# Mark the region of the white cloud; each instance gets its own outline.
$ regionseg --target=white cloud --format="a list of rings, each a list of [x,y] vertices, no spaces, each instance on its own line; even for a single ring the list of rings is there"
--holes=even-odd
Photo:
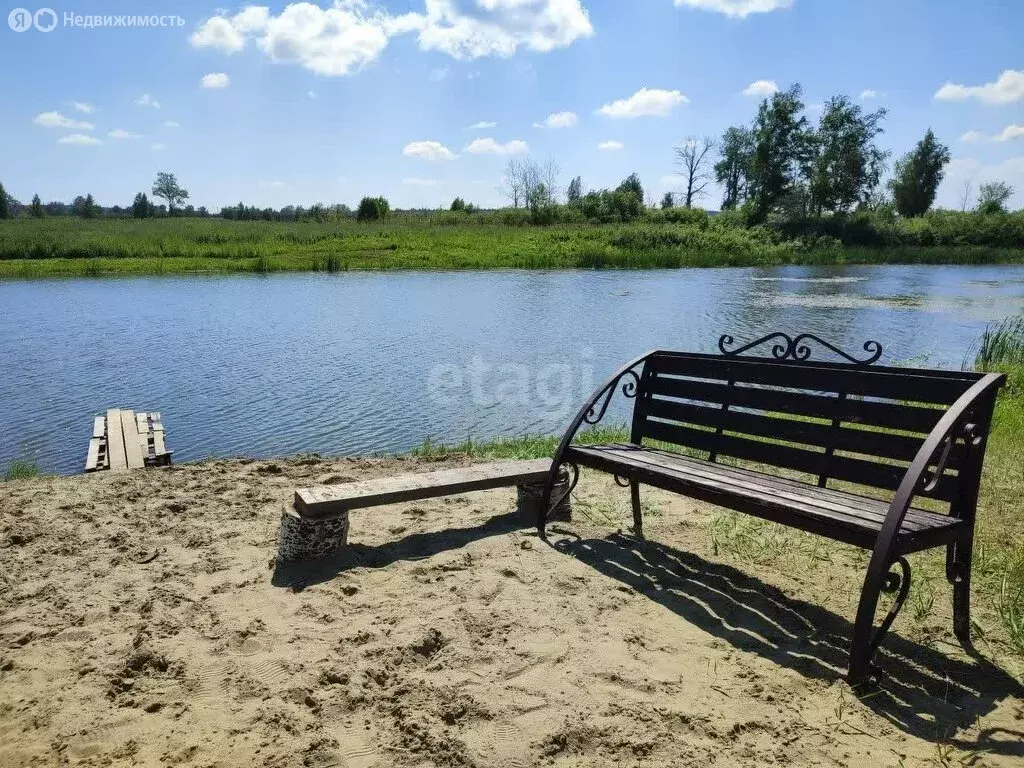
[[[871,89],[866,89],[861,92],[860,97],[861,100],[873,100],[878,98],[878,94],[875,90]]]
[[[200,83],[201,87],[207,89],[221,89],[227,87],[230,83],[230,79],[228,75],[224,73],[210,73],[202,76]]]
[[[750,97],[769,97],[776,93],[780,90],[776,82],[772,80],[758,80],[753,82],[742,91],[743,95]]]
[[[949,82],[937,91],[934,98],[938,100],[949,101],[964,101],[974,97],[984,103],[994,105],[1002,105],[1024,100],[1024,71],[1006,70],[999,77],[996,82],[977,86],[965,86]]]
[[[430,187],[437,186],[444,183],[438,180],[412,177],[408,177],[402,179],[402,184],[410,186]]]
[[[210,48],[229,54],[240,52],[252,41],[275,62],[295,63],[323,75],[346,76],[377,60],[393,36],[416,33],[420,49],[441,51],[457,59],[473,59],[486,56],[512,56],[520,46],[538,52],[548,52],[594,34],[588,16],[580,0],[424,0],[423,11],[394,16],[381,9],[372,9],[366,0],[336,0],[326,9],[309,2],[292,3],[275,17],[266,6],[251,6],[230,17],[225,11],[204,21],[189,39],[195,48]]]
[[[81,102],[75,101],[71,101],[71,106],[76,110],[83,113],[87,114],[91,114],[96,112],[96,107],[88,103]]]
[[[533,123],[535,128],[549,128],[556,129],[574,127],[578,122],[578,116],[570,110],[551,114],[542,122]]]
[[[195,48],[211,48],[230,54],[243,50],[250,40],[254,40],[260,49],[276,63],[294,63],[319,74],[333,76],[347,75],[375,61],[385,48],[395,20],[383,13],[367,14],[365,3],[360,0],[337,0],[333,6],[325,9],[308,2],[299,2],[286,6],[279,16],[273,16],[267,7],[251,6],[231,17],[221,14],[205,20],[189,40]]]
[[[450,75],[450,69],[447,67],[440,67],[432,70],[429,75],[429,80],[432,82],[439,82],[447,79]]]
[[[1001,142],[1010,141],[1016,139],[1024,138],[1024,126],[1013,124],[1006,127],[1001,134],[993,137],[994,140]]]
[[[587,13],[580,0],[452,0],[425,0],[425,14],[409,14],[396,20],[397,31],[417,30],[420,49],[440,51],[461,60],[490,56],[511,57],[520,46],[542,53],[569,46],[577,40],[595,34]]]
[[[156,109],[160,109],[160,103],[148,93],[144,93],[136,100],[135,104],[142,106],[148,106]]]
[[[605,105],[598,110],[600,114],[614,118],[636,118],[644,116],[654,116],[665,117],[669,115],[672,109],[679,105],[689,103],[689,99],[677,90],[665,90],[642,88],[629,98],[615,101]]]
[[[977,142],[989,140],[996,142],[1006,142],[1021,138],[1024,138],[1024,126],[1012,124],[1004,129],[1001,133],[989,137],[979,131],[973,130],[967,132],[960,137],[962,142]]]
[[[730,17],[745,18],[751,14],[769,12],[792,7],[794,0],[674,0],[677,7],[684,6],[702,10],[718,12]]]
[[[107,134],[109,138],[120,140],[133,139],[137,139],[142,138],[140,134],[130,132],[120,128],[111,131]]]
[[[519,154],[528,152],[529,148],[526,142],[519,140],[513,140],[501,145],[493,139],[488,137],[475,140],[466,147],[464,151],[473,154],[496,154],[500,155]]]
[[[163,125],[168,128],[179,128],[180,124],[176,121],[171,120],[163,122]]]
[[[151,151],[162,151],[166,149],[166,145],[162,143],[154,143],[151,147]]]
[[[679,175],[669,175],[661,177],[660,182],[661,187],[666,188],[677,188],[685,183],[685,178]]]
[[[58,139],[57,144],[63,144],[81,146],[89,146],[102,144],[102,141],[92,136],[81,134],[72,134]]]
[[[57,128],[81,130],[92,131],[96,127],[91,123],[81,121],[77,121],[67,117],[56,111],[52,111],[39,114],[33,119],[33,123],[40,126],[48,128]]]
[[[258,187],[262,189],[271,189],[282,188],[286,186],[285,182],[278,180],[274,180],[270,181],[258,181]]]
[[[497,127],[498,123],[489,121],[482,121],[467,127],[467,130],[478,130],[491,129]]]
[[[442,143],[435,141],[419,141],[407,144],[403,150],[403,155],[433,161],[443,161],[455,159],[456,155]]]
[[[618,151],[623,149],[625,145],[621,142],[616,140],[609,140],[602,142],[598,145],[598,149],[602,151]]]
[[[318,93],[312,90],[309,90],[307,94],[309,98],[314,100],[318,98]]]

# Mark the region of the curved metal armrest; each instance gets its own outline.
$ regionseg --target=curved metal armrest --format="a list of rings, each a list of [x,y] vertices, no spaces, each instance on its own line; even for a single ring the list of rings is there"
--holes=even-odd
[[[623,366],[597,390],[579,411],[562,437],[553,459],[555,465],[559,464],[583,423],[595,425],[602,420],[609,406],[615,389],[623,378],[631,378],[622,385],[623,394],[629,398],[638,395],[640,376],[635,369],[657,352],[650,351]]]
[[[891,548],[905,516],[915,496],[922,491],[929,492],[935,489],[942,477],[954,444],[961,436],[975,446],[984,439],[984,435],[979,433],[979,425],[971,420],[976,417],[974,408],[989,397],[1005,383],[1005,377],[1000,374],[988,374],[969,389],[954,403],[936,425],[919,450],[904,476],[891,503],[871,560],[874,566],[876,558],[888,565]],[[928,467],[937,463],[933,476],[928,477]],[[935,457],[941,450],[941,455],[936,463]]]

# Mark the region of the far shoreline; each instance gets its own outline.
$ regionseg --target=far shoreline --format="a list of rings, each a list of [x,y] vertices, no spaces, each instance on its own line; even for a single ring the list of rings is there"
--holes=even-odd
[[[374,254],[362,254],[327,264],[323,258],[304,255],[283,255],[255,258],[194,257],[56,258],[0,259],[0,280],[60,278],[179,275],[184,276],[217,276],[243,274],[303,273],[470,272],[526,271],[535,272],[568,271],[623,271],[695,269],[860,266],[1018,266],[1024,264],[1024,249],[998,248],[983,246],[918,246],[897,248],[877,248],[855,247],[788,254],[786,258],[764,258],[757,255],[671,250],[611,254],[602,264],[569,255],[551,258],[544,263],[528,263],[513,258],[465,259],[434,254],[429,260],[395,257],[382,264]]]

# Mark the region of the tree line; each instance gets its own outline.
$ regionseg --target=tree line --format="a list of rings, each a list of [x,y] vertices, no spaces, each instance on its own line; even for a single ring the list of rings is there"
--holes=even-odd
[[[709,170],[707,154],[696,156],[692,150],[676,150],[683,162],[684,178],[706,180],[711,173],[724,190],[722,210],[743,209],[749,222],[760,223],[774,215],[786,218],[815,218],[890,207],[903,218],[919,218],[931,209],[951,158],[950,151],[929,128],[914,148],[896,160],[890,181],[882,183],[890,155],[876,144],[888,112],[884,108],[869,113],[842,94],[826,101],[816,126],[805,117],[802,88],[798,83],[763,100],[751,124],[729,127],[718,141],[704,138],[701,147],[718,147],[718,159]],[[981,213],[1003,213],[1014,189],[1002,181],[981,184],[975,210]],[[969,203],[965,196],[962,208],[967,211]]]

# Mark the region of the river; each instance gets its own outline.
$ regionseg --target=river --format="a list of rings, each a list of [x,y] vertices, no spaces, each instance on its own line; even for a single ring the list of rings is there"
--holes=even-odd
[[[833,266],[759,269],[692,269],[667,271],[415,272],[0,281],[0,469],[16,456],[31,458],[44,472],[81,472],[94,416],[112,406],[161,411],[176,462],[231,455],[275,456],[299,453],[352,454],[404,451],[428,439],[446,443],[561,430],[593,386],[620,364],[650,348],[714,351],[722,333],[745,341],[773,331],[812,332],[854,353],[870,338],[884,344],[884,362],[958,368],[986,324],[1024,309],[1024,266]]]

